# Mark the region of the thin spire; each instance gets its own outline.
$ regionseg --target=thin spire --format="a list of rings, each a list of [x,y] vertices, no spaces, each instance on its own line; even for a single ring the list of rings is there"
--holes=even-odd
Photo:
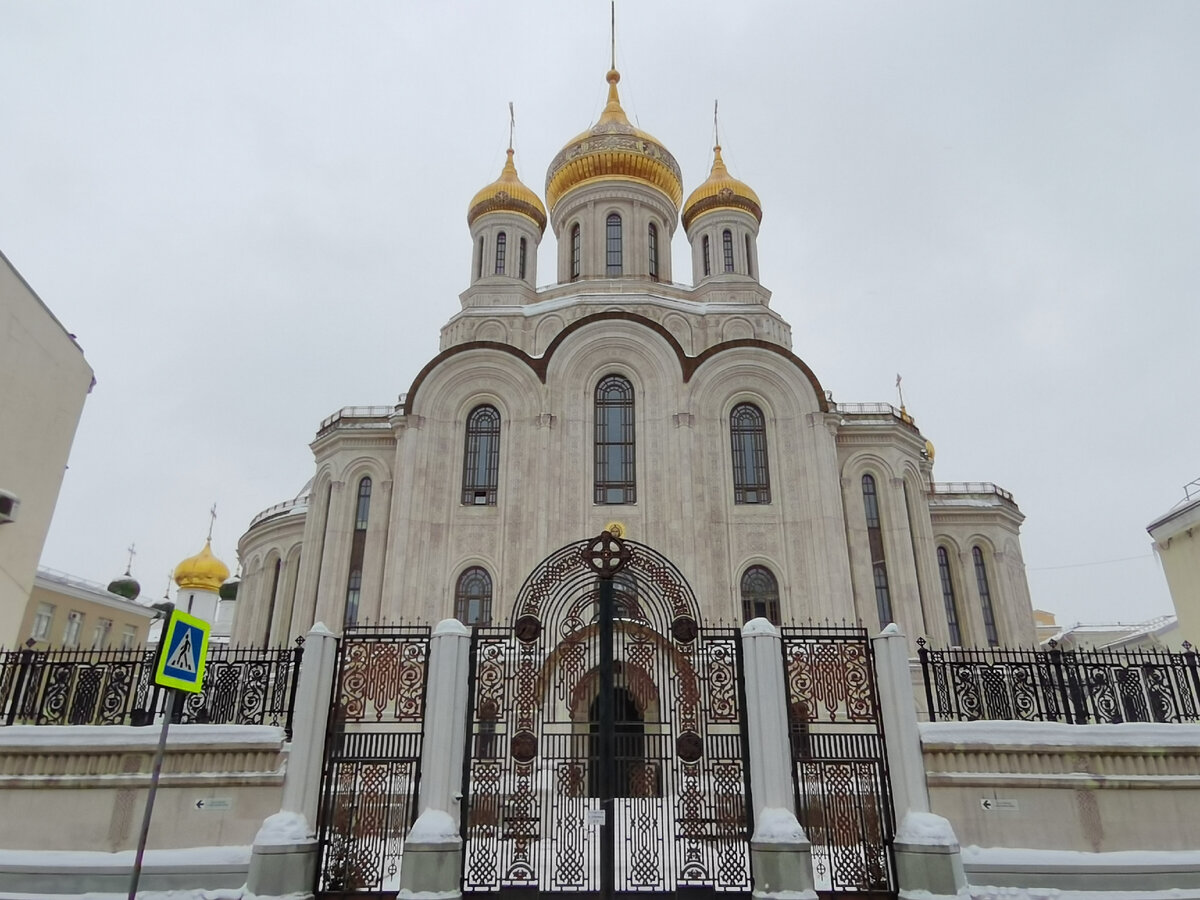
[[[720,147],[718,117],[718,100],[714,99],[714,146]]]
[[[611,12],[610,33],[610,48],[611,52],[610,61],[610,69],[616,70],[615,59],[615,0],[611,0],[610,8]]]
[[[514,105],[512,101],[509,101],[508,105],[510,114],[510,128],[508,150],[511,154],[513,150],[513,141],[515,126],[515,118]]]
[[[210,525],[208,530],[207,541],[211,542],[213,529],[217,515],[217,505],[215,501],[210,510]]]
[[[905,406],[902,389],[902,376],[898,373],[897,373],[895,386],[897,390],[900,408],[902,414],[906,411]]]
[[[127,548],[128,556],[127,566],[125,574],[127,576],[131,575],[132,560],[136,554],[135,543],[131,543],[131,545]]]

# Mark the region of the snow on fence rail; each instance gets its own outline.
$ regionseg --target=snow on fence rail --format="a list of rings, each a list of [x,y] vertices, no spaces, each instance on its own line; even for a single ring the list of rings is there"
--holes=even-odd
[[[42,652],[29,649],[0,651],[0,725],[150,725],[163,710],[166,691],[153,684],[155,650],[138,648],[99,650],[56,649]],[[202,693],[187,694],[178,720],[183,723],[275,725],[284,727],[290,740],[298,675],[303,652],[303,638],[298,638],[293,647],[209,647]]]
[[[1062,722],[1080,724],[1135,722],[1200,722],[1200,660],[1189,644],[1181,654],[1158,650],[1062,650],[1051,640],[1048,650],[1000,648],[977,649],[957,648],[937,650],[929,648],[923,638],[917,642],[930,720],[1013,720]]]

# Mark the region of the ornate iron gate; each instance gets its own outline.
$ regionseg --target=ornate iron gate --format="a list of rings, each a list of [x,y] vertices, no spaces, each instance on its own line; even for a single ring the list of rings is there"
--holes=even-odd
[[[672,563],[643,544],[619,541],[605,532],[599,538],[566,546],[543,561],[522,586],[509,627],[476,627],[472,645],[472,691],[463,785],[464,896],[499,892],[538,895],[673,897],[684,894],[750,895],[750,811],[740,634],[736,629],[701,628],[697,600]]]
[[[787,689],[797,815],[812,845],[814,877],[820,897],[894,898],[896,889],[892,848],[894,820],[871,642],[864,628],[786,628],[782,629],[783,662]]]
[[[336,673],[329,714],[318,828],[322,845],[317,891],[323,897],[378,895],[393,896],[398,887],[399,863],[403,841],[416,816],[430,631],[428,627],[350,628],[339,644]]]

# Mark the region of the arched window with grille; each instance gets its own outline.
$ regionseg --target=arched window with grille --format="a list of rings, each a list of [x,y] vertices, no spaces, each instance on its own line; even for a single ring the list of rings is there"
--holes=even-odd
[[[598,504],[631,504],[636,502],[634,393],[632,383],[618,375],[608,375],[598,383],[595,394],[594,459],[594,502]]]
[[[710,251],[710,243],[708,235],[702,236],[702,257],[703,275],[706,277],[711,274]]]
[[[730,423],[735,504],[764,504],[770,502],[770,481],[764,416],[756,404],[742,403],[734,407],[730,415]]]
[[[741,578],[740,591],[743,609],[744,621],[759,617],[764,617],[774,624],[780,624],[780,611],[778,583],[773,573],[766,566],[756,565],[748,568]]]
[[[483,625],[491,623],[492,580],[486,569],[478,566],[473,566],[464,570],[459,576],[455,591],[455,618],[467,625]]]
[[[990,587],[985,558],[982,548],[977,545],[973,548],[972,553],[986,636],[989,646],[997,646],[999,642],[998,634],[990,592]]]
[[[506,239],[506,232],[499,232],[496,239],[495,264],[495,274],[499,275],[503,275],[505,271]]]
[[[525,280],[526,274],[526,261],[527,243],[526,238],[522,237],[519,241],[518,268],[519,272],[518,277]]]
[[[622,250],[622,223],[621,218],[617,213],[612,213],[607,217],[606,226],[606,276],[611,277],[619,276],[623,273]]]
[[[884,547],[875,478],[871,475],[866,473],[862,478],[862,490],[878,615],[880,627],[884,627],[893,621]]]
[[[937,558],[941,587],[951,646],[962,646],[962,638],[956,599],[955,595],[948,551],[945,547],[937,547]]]
[[[581,272],[581,230],[580,226],[577,222],[571,229],[571,248],[570,279],[573,281],[579,279]]]
[[[731,273],[734,271],[734,265],[733,242],[731,230],[725,229],[722,237],[723,247],[723,252],[724,272]]]
[[[462,504],[496,506],[497,496],[501,417],[495,407],[486,404],[475,407],[468,415],[466,425],[462,488]]]
[[[363,477],[359,482],[356,502],[347,587],[344,623],[347,627],[357,623],[361,596],[361,585],[372,488],[372,481],[370,477]]]
[[[658,231],[655,223],[650,223],[648,227],[648,249],[649,271],[650,278],[656,281],[659,279],[658,252]]]

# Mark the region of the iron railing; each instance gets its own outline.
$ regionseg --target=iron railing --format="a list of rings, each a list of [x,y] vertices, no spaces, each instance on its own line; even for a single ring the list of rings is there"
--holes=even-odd
[[[959,648],[934,650],[921,638],[917,644],[930,720],[1014,720],[1064,722],[1077,724],[1136,722],[1200,722],[1200,661],[1189,643],[1180,654],[1157,649],[1062,649],[1052,640],[1046,650],[1000,648],[978,649]]]
[[[0,651],[0,724],[71,725],[150,725],[165,708],[166,692],[153,683],[156,653],[152,648],[94,650],[60,649],[37,651],[31,649]],[[181,723],[238,724],[264,724],[284,727],[290,741],[299,669],[303,652],[303,638],[297,638],[294,647],[261,648],[249,647],[209,647],[202,692],[187,695],[178,717]]]
[[[929,492],[934,495],[945,494],[993,494],[1004,500],[1015,503],[1013,496],[1010,492],[990,482],[934,482],[930,484]]]

